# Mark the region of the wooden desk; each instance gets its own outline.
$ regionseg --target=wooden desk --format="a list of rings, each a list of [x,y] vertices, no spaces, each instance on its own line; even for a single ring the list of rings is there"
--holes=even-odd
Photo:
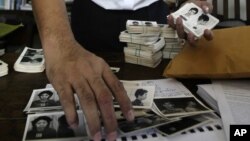
[[[9,66],[9,74],[6,76],[0,77],[0,134],[1,140],[6,141],[18,141],[22,140],[24,130],[26,121],[26,115],[23,111],[32,93],[32,89],[37,89],[44,88],[47,83],[49,83],[46,76],[45,72],[41,73],[34,73],[34,74],[15,72],[13,69],[14,64],[19,54],[15,53],[8,53],[0,57],[0,59],[7,63]],[[123,55],[119,54],[109,53],[109,55],[103,55],[103,58],[112,66],[116,67],[120,67],[120,72],[117,73],[118,78],[122,80],[139,80],[163,78],[162,73],[165,67],[169,61],[165,60],[156,68],[151,68],[125,63],[123,61]]]

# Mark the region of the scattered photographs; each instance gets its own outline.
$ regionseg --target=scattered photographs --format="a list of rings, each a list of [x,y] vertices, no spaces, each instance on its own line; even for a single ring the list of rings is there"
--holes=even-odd
[[[152,116],[148,116],[136,117],[133,122],[129,122],[125,120],[118,120],[118,125],[119,129],[123,135],[124,134],[131,133],[137,131],[144,130],[146,129],[155,127],[172,122],[174,121],[169,119],[163,118],[157,115],[150,115]]]
[[[169,136],[171,135],[172,136],[187,130],[190,129],[203,125],[207,123],[211,122],[213,121],[209,118],[205,116],[201,115],[196,115],[198,116],[193,116],[181,118],[180,120],[166,124],[163,125],[156,128],[158,131],[164,135]]]
[[[156,107],[160,114],[164,116],[164,117],[179,116],[191,114],[205,113],[210,112],[212,111],[204,105],[194,97],[180,97],[176,98],[166,98],[154,99],[154,103],[156,106]]]

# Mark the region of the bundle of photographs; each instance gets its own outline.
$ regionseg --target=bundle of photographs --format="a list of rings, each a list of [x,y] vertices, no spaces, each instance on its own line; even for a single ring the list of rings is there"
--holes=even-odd
[[[208,123],[213,121],[213,110],[207,107],[200,101],[186,88],[179,82],[177,80],[168,78],[168,79],[147,80],[129,81],[121,80],[125,88],[133,106],[135,116],[135,120],[131,122],[126,121],[120,109],[117,101],[113,98],[113,102],[118,123],[118,128],[119,136],[123,136],[137,134],[135,133],[149,129],[155,129],[160,133],[169,136],[176,135],[185,130]],[[88,127],[81,109],[77,95],[75,93],[76,108],[78,112],[78,118],[81,119],[79,124],[78,129],[71,129],[65,120],[62,127],[61,118],[65,116],[61,106],[57,92],[54,89],[51,84],[47,84],[46,88],[33,90],[31,97],[24,110],[28,115],[23,140],[65,140],[72,141],[82,139],[89,139]],[[42,127],[39,126],[39,122],[43,123]],[[60,136],[63,131],[65,136]],[[105,138],[105,133],[103,133],[103,138]]]
[[[19,72],[34,73],[43,72],[45,69],[45,61],[43,53],[43,49],[35,49],[27,47],[25,47],[21,54],[18,58],[14,65],[14,70]]]
[[[4,62],[1,60],[0,61],[0,77],[3,76],[7,75],[8,73],[8,64]]]
[[[165,24],[159,24],[155,21],[149,21],[131,20],[127,20],[126,25],[126,30],[122,31],[119,36],[119,40],[126,43],[127,44],[124,48],[125,62],[140,65],[154,68],[155,67],[159,65],[163,57],[164,58],[172,58],[174,57],[181,51],[183,43],[181,39],[179,39],[176,30],[170,27],[169,25]]]
[[[188,3],[175,12],[171,14],[176,22],[177,17],[181,17],[183,22],[184,28],[187,33],[191,32],[192,33],[198,38],[199,38],[203,35],[205,30],[207,29],[210,30],[214,28],[219,22],[219,20],[215,17],[210,14],[206,13],[199,7],[193,3]]]

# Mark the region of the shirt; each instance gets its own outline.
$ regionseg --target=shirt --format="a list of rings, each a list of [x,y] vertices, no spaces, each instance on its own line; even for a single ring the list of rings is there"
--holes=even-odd
[[[135,10],[148,6],[153,3],[159,0],[92,0],[93,2],[102,7],[105,9],[112,10]]]

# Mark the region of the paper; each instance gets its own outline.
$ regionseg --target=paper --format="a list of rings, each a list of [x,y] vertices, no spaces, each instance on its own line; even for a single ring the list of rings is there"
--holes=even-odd
[[[248,80],[238,80],[240,81],[235,80],[229,81],[230,80],[226,81],[217,81],[213,82],[215,93],[217,93],[218,97],[218,104],[222,119],[225,132],[227,136],[228,141],[229,140],[230,134],[229,130],[230,128],[229,126],[233,124],[250,124],[250,86],[250,81]]]

